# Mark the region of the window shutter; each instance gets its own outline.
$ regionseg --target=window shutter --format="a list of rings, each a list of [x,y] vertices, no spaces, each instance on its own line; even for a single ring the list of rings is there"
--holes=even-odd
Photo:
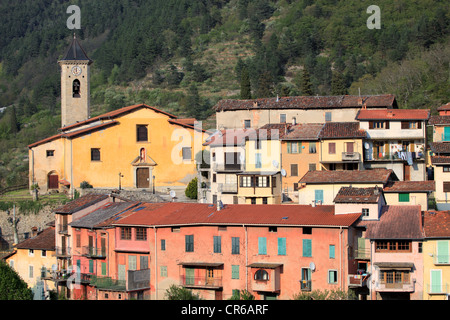
[[[369,129],[373,129],[374,128],[374,124],[373,121],[369,121]]]
[[[323,200],[323,190],[315,190],[315,202],[321,201],[322,205],[324,201]]]
[[[219,236],[214,236],[214,253],[221,253],[221,237]]]
[[[287,142],[287,153],[291,153],[291,142]]]
[[[303,239],[303,257],[312,257],[312,240],[310,239]]]
[[[106,271],[107,270],[106,266],[107,266],[105,262],[102,262],[101,266],[102,270],[102,275],[106,275],[107,274]]]
[[[329,146],[329,154],[335,154],[336,152],[336,147],[335,143],[330,143],[328,144]]]
[[[329,257],[330,259],[334,259],[335,257],[335,245],[330,245],[329,248]]]
[[[286,255],[286,238],[278,238],[278,255]]]
[[[239,265],[232,265],[232,279],[239,279]]]
[[[240,252],[239,237],[232,237],[232,254],[239,254]]]
[[[449,241],[438,241],[437,244],[437,257],[438,263],[449,263]]]
[[[298,165],[296,164],[291,164],[291,176],[298,176]]]
[[[399,202],[409,202],[410,198],[409,197],[409,193],[399,193]]]
[[[267,254],[266,243],[266,238],[264,237],[259,237],[258,240],[258,254],[263,255]]]
[[[385,129],[390,129],[390,121],[386,121],[385,124]]]

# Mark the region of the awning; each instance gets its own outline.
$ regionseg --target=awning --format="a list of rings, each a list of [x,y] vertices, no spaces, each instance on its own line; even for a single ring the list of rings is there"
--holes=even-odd
[[[413,268],[414,266],[414,264],[409,262],[376,262],[373,264],[381,269],[388,269],[405,270],[409,270]]]
[[[223,263],[218,262],[220,263],[201,262],[181,262],[177,264],[180,265],[190,267],[218,267],[223,266]]]
[[[280,263],[253,263],[249,265],[246,267],[255,268],[274,269],[280,267],[284,265]]]

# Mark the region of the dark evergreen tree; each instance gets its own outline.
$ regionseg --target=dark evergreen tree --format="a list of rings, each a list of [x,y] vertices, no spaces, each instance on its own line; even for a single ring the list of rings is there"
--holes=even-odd
[[[242,68],[241,74],[240,87],[240,98],[243,99],[251,99],[251,86],[249,74],[246,66],[244,65]]]
[[[312,85],[309,72],[305,69],[302,72],[300,87],[300,88],[302,95],[306,96],[310,96],[313,95]]]
[[[342,73],[343,72],[341,72],[336,71],[332,73],[331,92],[332,95],[344,95],[348,94],[348,91],[345,85],[345,79]]]

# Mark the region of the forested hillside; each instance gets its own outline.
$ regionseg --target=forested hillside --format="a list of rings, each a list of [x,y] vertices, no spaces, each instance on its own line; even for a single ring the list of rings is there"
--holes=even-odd
[[[0,187],[27,182],[26,145],[55,133],[60,124],[59,69],[57,62],[67,47],[74,31],[93,62],[91,82],[91,101],[93,115],[135,103],[145,102],[181,116],[197,117],[210,126],[214,125],[212,107],[218,99],[297,95],[368,94],[395,93],[401,108],[435,108],[449,101],[450,17],[448,1],[428,0],[379,0],[374,3],[358,0],[339,1],[335,0],[120,0],[108,1],[82,0],[67,2],[56,0],[20,0],[0,3],[0,108],[4,108],[0,120]],[[81,10],[81,30],[69,30],[66,26],[67,6],[77,4]],[[371,3],[381,8],[381,29],[368,29],[366,22],[370,15],[366,10]]]

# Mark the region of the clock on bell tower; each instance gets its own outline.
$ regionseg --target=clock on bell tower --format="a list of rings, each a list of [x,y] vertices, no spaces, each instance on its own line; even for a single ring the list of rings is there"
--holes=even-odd
[[[82,121],[87,120],[90,116],[90,66],[93,61],[87,57],[87,55],[74,35],[73,39],[62,59],[58,61],[61,68],[61,123],[63,127]]]

